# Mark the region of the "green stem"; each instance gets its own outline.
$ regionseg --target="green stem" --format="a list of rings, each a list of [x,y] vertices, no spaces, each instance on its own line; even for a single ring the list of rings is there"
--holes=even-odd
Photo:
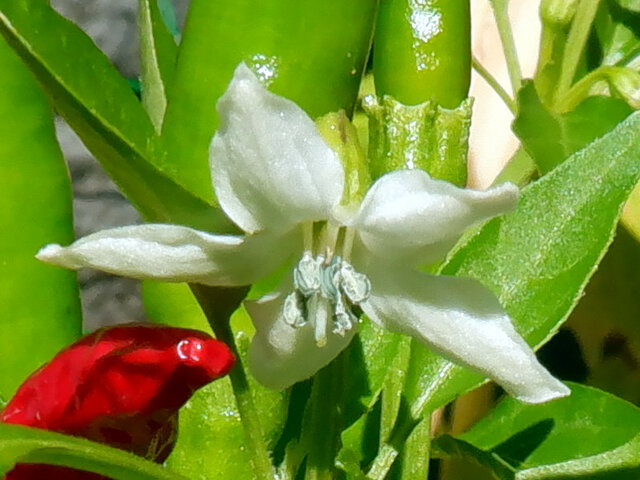
[[[315,376],[311,396],[311,413],[309,433],[307,440],[309,452],[305,480],[335,480],[335,457],[339,444],[339,436],[342,424],[341,412],[344,371],[346,364],[345,353],[339,356],[328,366],[323,369]]]
[[[366,477],[367,480],[384,480],[395,460],[398,455],[398,452],[396,448],[389,444],[383,444],[380,449],[369,470]]]
[[[555,105],[555,110],[561,113],[571,111],[582,101],[587,97],[591,88],[599,81],[606,80],[608,74],[607,70],[615,68],[616,67],[600,67],[585,76],[577,82],[567,91],[563,97],[557,97]]]
[[[408,438],[402,450],[402,465],[400,479],[401,480],[428,479],[429,464],[431,453],[431,417],[429,414],[417,425]]]
[[[380,446],[378,453],[372,462],[366,477],[367,480],[384,480],[400,452],[401,448],[405,443],[418,423],[411,415],[404,415],[398,421],[388,441]]]
[[[233,391],[245,434],[248,450],[252,452],[252,462],[256,480],[274,480],[276,477],[264,436],[259,414],[255,407],[252,394],[229,321],[231,315],[238,305],[246,295],[247,289],[212,288],[192,283],[191,288],[202,308],[208,320],[217,339],[225,343],[232,351],[236,358],[236,362],[229,375]]]
[[[579,5],[572,23],[567,40],[559,78],[556,89],[555,100],[562,99],[571,86],[573,82],[579,62],[590,32],[592,24],[596,15],[600,0],[582,0]]]
[[[514,115],[516,115],[516,103],[490,72],[480,63],[476,57],[472,57],[472,65],[474,69],[489,85],[495,92]]]
[[[508,2],[500,2],[497,0],[490,0],[493,10],[503,49],[513,93],[515,95],[521,87],[522,79],[522,75],[521,71],[514,39],[508,14]]]
[[[603,90],[616,81],[616,76],[624,73],[625,69],[620,67],[606,66],[601,66],[584,76],[567,91],[563,97],[558,97],[555,104],[555,111],[562,113],[573,110],[589,95],[605,94]],[[600,87],[601,92],[594,92],[594,88],[599,82],[604,84]]]

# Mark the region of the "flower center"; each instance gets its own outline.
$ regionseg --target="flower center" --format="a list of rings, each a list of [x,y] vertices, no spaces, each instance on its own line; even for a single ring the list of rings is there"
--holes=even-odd
[[[282,312],[285,322],[295,328],[299,328],[311,321],[315,328],[315,339],[318,346],[325,346],[327,338],[327,331],[330,325],[332,334],[343,336],[357,324],[359,318],[352,312],[353,307],[367,300],[370,294],[371,284],[367,276],[356,271],[351,264],[336,255],[328,259],[323,255],[313,256],[310,251],[305,251],[301,259],[294,270],[294,289],[285,299]]]

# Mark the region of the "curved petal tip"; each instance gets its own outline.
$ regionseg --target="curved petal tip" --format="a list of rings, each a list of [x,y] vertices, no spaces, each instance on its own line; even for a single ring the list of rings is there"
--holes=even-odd
[[[526,386],[519,390],[519,392],[510,392],[516,399],[524,403],[533,404],[538,404],[543,403],[571,395],[571,390],[563,383],[549,375],[549,377],[544,385]]]
[[[60,254],[64,249],[61,245],[57,244],[48,244],[39,250],[35,257],[39,260],[46,262],[53,263]]]

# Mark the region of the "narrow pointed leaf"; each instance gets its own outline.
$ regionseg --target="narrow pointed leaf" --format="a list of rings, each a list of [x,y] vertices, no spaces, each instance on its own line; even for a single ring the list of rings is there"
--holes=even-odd
[[[141,59],[141,68],[142,102],[157,132],[161,131],[166,105],[166,91],[173,75],[178,49],[175,39],[165,23],[158,0],[142,0],[139,4],[139,24]]]
[[[47,101],[29,72],[9,46],[0,37],[0,159],[0,284],[0,395],[8,400],[26,376],[46,361],[57,351],[80,336],[82,327],[78,286],[75,273],[45,265],[35,259],[34,255],[43,244],[52,241],[67,243],[73,239],[70,178],[55,136],[52,114]]]
[[[47,3],[36,0],[0,0],[0,32],[33,73],[59,113],[64,117],[130,200],[148,220],[184,223],[204,229],[214,228],[218,231],[229,231],[231,227],[222,215],[179,185],[166,174],[168,161],[158,146],[157,137],[149,118],[126,82],[87,36],[77,27],[54,11]]]

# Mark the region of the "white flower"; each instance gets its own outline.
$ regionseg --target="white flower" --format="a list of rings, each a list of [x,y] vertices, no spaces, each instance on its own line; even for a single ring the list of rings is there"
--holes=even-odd
[[[221,122],[211,146],[211,168],[214,188],[222,210],[247,234],[243,236],[213,235],[177,225],[141,225],[106,230],[83,238],[66,248],[48,244],[37,254],[39,259],[69,268],[91,267],[130,277],[228,286],[252,284],[272,272],[294,255],[298,260],[292,275],[280,291],[246,305],[257,329],[250,350],[249,367],[256,378],[265,385],[280,389],[313,375],[347,346],[359,327],[353,308],[358,305],[372,321],[390,330],[411,335],[439,353],[490,377],[521,401],[536,403],[569,394],[569,390],[540,365],[528,345],[516,332],[494,295],[475,280],[424,274],[414,268],[441,258],[469,226],[512,209],[518,198],[518,189],[509,183],[486,191],[465,190],[432,178],[421,170],[401,170],[384,175],[371,186],[361,204],[347,208],[340,206],[346,177],[341,162],[322,138],[312,120],[293,102],[266,91],[247,67],[241,63],[218,106]]]

